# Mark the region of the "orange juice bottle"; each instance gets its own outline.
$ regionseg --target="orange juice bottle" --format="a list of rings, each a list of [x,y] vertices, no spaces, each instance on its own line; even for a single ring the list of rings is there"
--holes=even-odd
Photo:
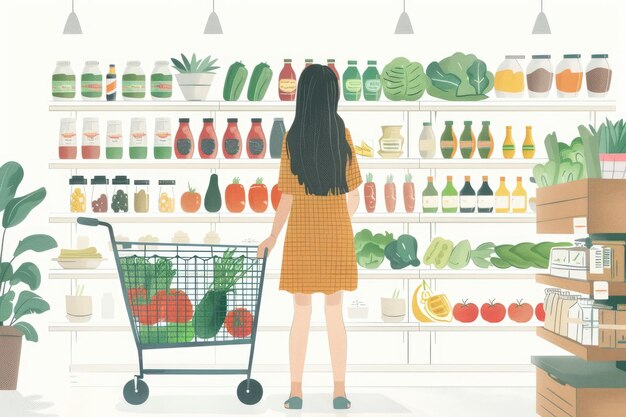
[[[506,159],[512,159],[515,154],[515,144],[513,140],[512,133],[512,126],[506,126],[506,134],[504,142],[502,148],[503,157]]]
[[[532,135],[532,126],[526,126],[526,135],[523,144],[522,148],[522,152],[524,159],[532,159],[535,154],[535,146],[534,141]]]

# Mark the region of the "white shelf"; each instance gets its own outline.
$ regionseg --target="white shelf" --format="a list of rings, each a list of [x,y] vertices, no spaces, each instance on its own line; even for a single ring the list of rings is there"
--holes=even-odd
[[[536,217],[534,213],[449,213],[422,213],[420,216],[420,223],[497,223],[495,224],[504,223],[514,224],[517,223],[535,223]]]
[[[519,158],[509,159],[498,158],[482,159],[475,155],[474,159],[463,159],[459,158],[449,159],[420,159],[419,166],[420,169],[456,169],[505,170],[514,170],[533,169],[535,165],[547,162],[547,159],[542,158],[524,159]]]
[[[610,112],[616,111],[616,102],[612,100],[596,100],[584,98],[571,100],[565,99],[530,100],[532,99],[504,100],[491,98],[485,101],[471,102],[453,102],[438,100],[422,100],[414,102],[397,102],[387,101],[369,102],[365,101],[353,102],[340,101],[338,110],[349,112],[440,112],[465,112],[469,111],[484,112],[504,111],[511,112]],[[114,101],[116,102],[76,100],[72,101],[57,101],[49,103],[49,110],[53,112],[92,112],[115,111],[141,112],[145,111],[154,112],[288,112],[295,110],[295,102],[266,101],[260,102],[239,101],[235,102],[215,101],[190,102],[184,101]]]
[[[92,269],[88,270],[84,269],[79,270],[63,269],[50,269],[48,275],[49,279],[56,280],[75,280],[79,279],[84,280],[118,280],[118,274],[116,270],[108,269]]]

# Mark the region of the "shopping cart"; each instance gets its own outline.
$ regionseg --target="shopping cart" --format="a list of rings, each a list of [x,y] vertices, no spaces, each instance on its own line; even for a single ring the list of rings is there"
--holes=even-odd
[[[78,217],[77,223],[87,226],[105,226],[109,232],[125,303],[138,353],[139,373],[123,387],[123,396],[128,403],[135,405],[144,403],[149,395],[149,388],[144,379],[144,375],[247,375],[237,388],[237,396],[242,403],[250,405],[258,403],[263,396],[263,388],[259,382],[251,378],[251,374],[267,254],[267,250],[263,259],[257,259],[257,246],[164,243],[142,242],[116,242],[112,226],[95,218]],[[143,351],[153,349],[164,349],[201,346],[219,346],[224,345],[250,345],[248,366],[244,369],[162,369],[144,368]]]

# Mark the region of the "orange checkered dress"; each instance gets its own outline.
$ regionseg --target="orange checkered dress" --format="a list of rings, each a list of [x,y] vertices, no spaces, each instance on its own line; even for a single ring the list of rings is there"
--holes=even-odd
[[[310,294],[317,292],[331,294],[340,290],[352,291],[356,289],[358,278],[352,226],[347,207],[346,194],[324,196],[306,195],[304,185],[299,184],[297,176],[292,173],[285,139],[283,143],[278,187],[283,193],[293,195],[293,202],[288,223],[285,240],[279,289],[294,293]],[[347,162],[346,177],[349,192],[355,189],[363,182],[349,131],[346,128],[346,138],[352,150],[352,160]]]

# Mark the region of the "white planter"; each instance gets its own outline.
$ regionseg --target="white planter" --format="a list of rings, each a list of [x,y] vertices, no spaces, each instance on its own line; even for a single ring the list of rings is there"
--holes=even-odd
[[[70,322],[88,322],[91,318],[93,313],[92,296],[72,296],[68,295],[66,298],[66,309],[67,317]]]
[[[600,154],[601,170],[601,175],[603,179],[626,179],[626,154]]]
[[[187,101],[201,101],[206,100],[215,74],[199,73],[182,73],[180,74],[176,74],[176,78],[183,95]]]
[[[382,317],[383,321],[388,322],[398,322],[403,321],[406,315],[406,299],[396,298],[381,298],[381,309]]]

